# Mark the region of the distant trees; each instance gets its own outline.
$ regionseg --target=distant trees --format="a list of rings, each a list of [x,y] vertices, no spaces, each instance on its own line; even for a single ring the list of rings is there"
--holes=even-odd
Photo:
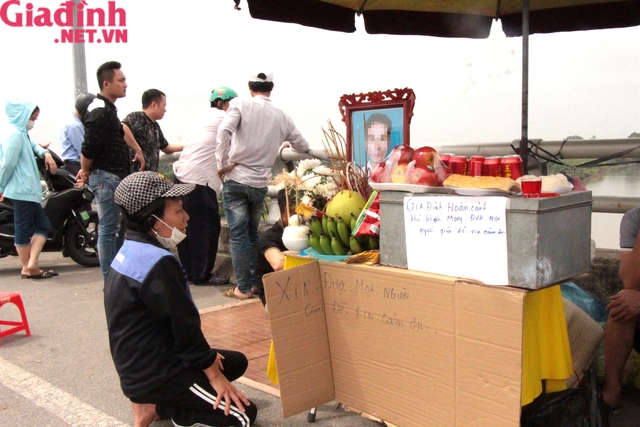
[[[638,132],[634,132],[632,133],[627,137],[630,138],[640,138],[640,133]]]

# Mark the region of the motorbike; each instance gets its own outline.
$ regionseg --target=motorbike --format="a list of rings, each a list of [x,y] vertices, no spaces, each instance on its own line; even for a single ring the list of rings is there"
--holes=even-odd
[[[44,246],[43,252],[62,251],[63,256],[69,257],[78,264],[85,267],[99,267],[99,260],[97,252],[98,222],[98,215],[91,205],[94,196],[88,186],[76,186],[75,176],[65,169],[61,169],[64,163],[59,156],[50,150],[52,156],[58,166],[56,173],[52,175],[45,167],[44,160],[36,156],[36,161],[41,174],[41,178],[44,183],[42,206],[51,223],[51,230]],[[14,229],[13,206],[10,200],[5,198],[0,204],[0,257],[9,255],[18,256],[14,244]]]

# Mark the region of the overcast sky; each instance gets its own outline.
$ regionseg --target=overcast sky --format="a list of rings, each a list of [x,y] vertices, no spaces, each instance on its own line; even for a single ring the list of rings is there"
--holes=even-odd
[[[234,11],[232,0],[196,0],[182,3],[145,0],[116,0],[116,6],[126,11],[127,43],[85,43],[89,91],[98,92],[94,70],[107,60],[120,60],[129,85],[126,98],[117,101],[120,117],[140,109],[140,96],[145,89],[158,88],[168,95],[168,113],[160,123],[169,141],[187,140],[193,117],[208,106],[208,97],[213,86],[228,85],[242,96],[248,96],[247,82],[249,74],[271,70],[274,74],[273,101],[290,114],[311,145],[322,146],[322,129],[329,119],[342,134],[346,133],[337,105],[341,95],[406,87],[414,89],[417,100],[410,128],[412,146],[507,142],[520,138],[521,114],[521,38],[508,39],[498,30],[487,40],[449,39],[412,36],[375,36],[367,34],[360,23],[355,34],[334,33],[295,25],[253,20],[244,1],[242,11]],[[631,132],[640,132],[640,27],[633,28],[530,36],[529,137],[555,141],[570,135],[604,138],[626,138]],[[17,94],[30,97],[41,106],[41,115],[31,135],[38,142],[58,142],[58,130],[72,109],[74,100],[71,44],[53,42],[61,35],[60,27],[14,28],[0,21],[2,72],[0,98]],[[59,2],[31,0],[34,7],[56,8]],[[107,8],[107,0],[88,0],[88,7]],[[25,12],[26,0],[19,6],[11,6],[10,13]]]

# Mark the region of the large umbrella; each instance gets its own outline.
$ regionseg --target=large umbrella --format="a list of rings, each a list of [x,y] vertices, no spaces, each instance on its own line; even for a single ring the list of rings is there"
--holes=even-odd
[[[366,31],[371,34],[420,35],[443,37],[488,38],[493,19],[501,19],[504,33],[509,37],[523,36],[522,100],[522,125],[519,151],[526,169],[528,149],[528,34],[627,27],[640,25],[640,0],[635,0],[247,0],[252,18],[299,24],[334,31],[355,32],[355,15],[362,15]],[[233,0],[239,6],[240,0]]]

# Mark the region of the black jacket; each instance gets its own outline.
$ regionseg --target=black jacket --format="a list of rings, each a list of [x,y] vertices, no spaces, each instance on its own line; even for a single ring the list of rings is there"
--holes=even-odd
[[[130,164],[128,147],[124,139],[124,131],[118,117],[115,105],[101,95],[99,93],[89,106],[83,121],[85,130],[84,139],[81,150],[83,156],[89,159],[93,159],[92,169],[99,169],[123,178],[130,174]]]
[[[124,244],[116,256],[105,280],[104,299],[112,357],[120,378],[122,390],[127,397],[132,398],[154,389],[180,374],[189,366],[204,370],[214,363],[217,353],[211,349],[201,330],[200,315],[191,297],[183,268],[176,257],[160,246],[154,238],[143,233],[129,231]]]

